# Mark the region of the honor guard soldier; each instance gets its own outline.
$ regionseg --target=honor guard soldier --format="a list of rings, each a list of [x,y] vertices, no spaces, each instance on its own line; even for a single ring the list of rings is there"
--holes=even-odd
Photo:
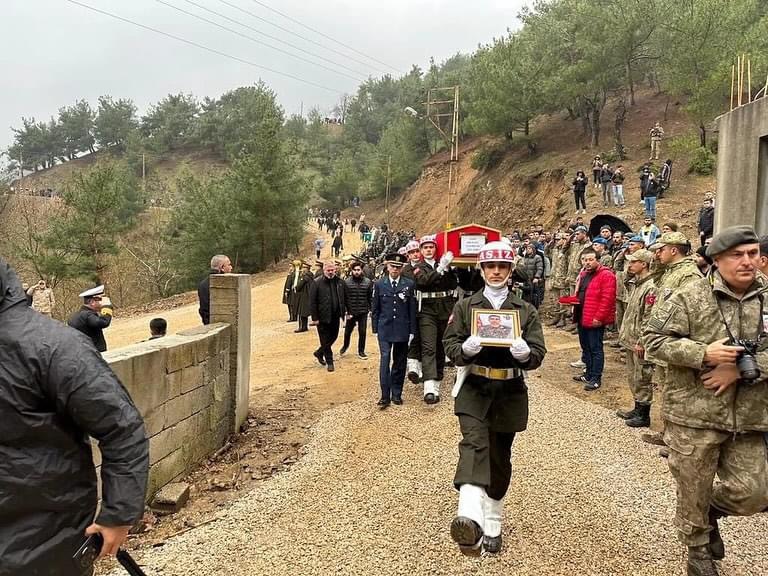
[[[528,416],[528,395],[524,371],[539,368],[546,353],[543,333],[537,310],[508,289],[508,281],[513,272],[514,251],[504,242],[489,242],[479,252],[478,261],[484,282],[484,288],[456,304],[444,336],[445,351],[459,368],[453,394],[462,437],[459,446],[459,460],[453,484],[459,491],[458,512],[451,525],[451,535],[464,554],[477,555],[483,549],[495,554],[501,550],[501,524],[504,498],[511,480],[511,447],[516,434],[526,429]],[[521,336],[514,339],[510,347],[482,346],[480,336],[472,336],[473,309],[513,311],[519,315]]]
[[[408,348],[407,373],[407,377],[412,383],[417,384],[421,381],[422,374],[421,351],[421,341],[420,336],[417,332]],[[419,240],[411,240],[405,245],[406,255],[408,261],[402,268],[401,275],[415,282],[414,269],[421,260],[421,254]]]
[[[435,234],[421,237],[420,248],[423,259],[414,269],[417,293],[419,334],[421,338],[422,374],[424,384],[423,393],[424,401],[428,404],[438,403],[440,396],[440,384],[443,377],[445,362],[445,356],[442,339],[453,307],[456,300],[455,295],[458,284],[457,278],[449,269],[454,256],[449,250],[436,262],[437,243]]]
[[[417,332],[416,306],[414,282],[402,276],[401,272],[406,260],[405,254],[388,254],[386,258],[387,271],[383,278],[377,281],[374,287],[371,316],[373,333],[377,335],[380,351],[380,379],[381,395],[378,405],[381,409],[388,407],[391,402],[397,405],[402,405],[402,391],[405,375],[408,346]]]
[[[110,326],[113,313],[112,305],[110,299],[104,296],[105,290],[103,284],[93,288],[83,292],[78,296],[83,299],[83,306],[69,318],[68,325],[89,337],[98,351],[104,353],[107,349],[107,344],[102,330]]]
[[[664,439],[669,449],[668,464],[677,484],[676,526],[680,539],[688,548],[688,576],[718,576],[715,560],[724,558],[725,548],[719,532],[718,519],[727,516],[745,516],[768,510],[768,467],[764,434],[768,431],[768,344],[764,313],[765,279],[757,275],[760,254],[757,234],[748,226],[734,226],[723,230],[714,237],[707,251],[718,267],[709,276],[692,280],[673,292],[667,300],[656,304],[644,336],[646,351],[666,363],[668,373],[663,391],[662,416],[666,424]]]

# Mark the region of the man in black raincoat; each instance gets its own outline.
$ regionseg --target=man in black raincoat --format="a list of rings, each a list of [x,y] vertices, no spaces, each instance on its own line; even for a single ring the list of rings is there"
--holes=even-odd
[[[72,557],[89,533],[99,532],[105,540],[101,555],[114,554],[125,539],[129,528],[143,513],[148,467],[148,447],[142,418],[126,391],[85,335],[28,308],[19,280],[7,263],[0,258],[0,452],[0,576],[81,576],[92,573],[92,568],[77,567]],[[89,436],[98,440],[102,456],[102,503],[97,517],[97,484]]]

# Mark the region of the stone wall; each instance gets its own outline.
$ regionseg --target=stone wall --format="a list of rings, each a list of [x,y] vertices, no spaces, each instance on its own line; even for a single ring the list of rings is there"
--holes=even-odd
[[[719,133],[718,138],[717,189],[715,232],[732,225],[743,224],[753,225],[760,235],[768,233],[768,98],[762,98],[737,108],[719,117],[717,123]]]
[[[234,427],[235,402],[230,378],[231,326],[219,323],[190,330],[174,335],[106,352],[104,356],[130,394],[144,418],[150,449],[150,476],[147,494],[148,500],[162,486],[184,475],[223,444]]]

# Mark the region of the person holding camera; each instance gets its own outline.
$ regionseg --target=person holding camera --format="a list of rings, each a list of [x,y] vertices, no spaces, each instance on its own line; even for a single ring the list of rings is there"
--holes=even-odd
[[[718,574],[714,561],[724,557],[725,548],[718,529],[718,519],[727,516],[748,516],[768,509],[768,466],[764,433],[768,432],[768,336],[763,316],[763,295],[768,286],[765,279],[757,273],[760,254],[757,234],[750,226],[735,226],[723,230],[714,237],[707,251],[718,268],[708,276],[688,283],[656,307],[644,332],[645,351],[666,363],[668,372],[663,393],[662,416],[666,425],[664,439],[669,448],[669,466],[677,484],[677,508],[675,522],[681,540],[688,548],[688,574],[712,576]]]

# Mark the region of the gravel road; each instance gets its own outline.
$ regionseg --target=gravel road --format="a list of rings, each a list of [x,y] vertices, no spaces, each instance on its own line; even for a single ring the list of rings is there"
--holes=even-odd
[[[278,475],[222,511],[216,521],[179,536],[162,547],[138,554],[148,573],[166,576],[279,574],[302,575],[456,574],[595,575],[657,575],[684,574],[684,555],[671,527],[674,508],[674,486],[664,461],[606,409],[574,398],[545,381],[556,374],[546,366],[531,377],[532,416],[529,428],[514,445],[514,477],[506,505],[505,548],[500,556],[468,559],[461,556],[449,538],[448,525],[455,511],[456,495],[450,484],[457,457],[458,427],[447,400],[430,409],[420,402],[416,388],[408,384],[404,405],[380,412],[373,408],[377,393],[372,388],[366,398],[329,410],[316,426],[304,457],[291,470]],[[768,519],[764,516],[724,521],[723,533],[730,553],[722,566],[725,575],[768,575],[768,555],[764,550]]]

